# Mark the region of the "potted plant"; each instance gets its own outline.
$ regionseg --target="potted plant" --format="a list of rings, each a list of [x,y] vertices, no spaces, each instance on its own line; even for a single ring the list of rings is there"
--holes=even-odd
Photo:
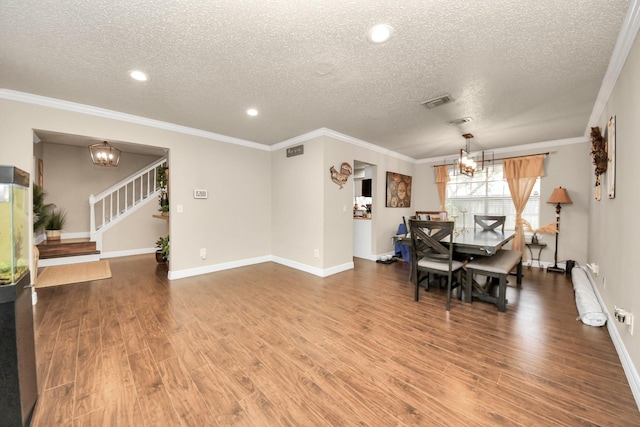
[[[157,251],[156,252],[156,258],[157,262],[162,263],[166,263],[169,259],[170,246],[169,239],[168,235],[165,237],[160,237],[156,242]]]
[[[46,232],[47,240],[60,240],[61,235],[61,231],[64,227],[66,222],[66,211],[63,209],[59,209],[57,208],[52,210],[49,216],[49,220],[46,227]]]
[[[157,169],[157,183],[161,190],[161,193],[159,197],[159,210],[163,216],[167,216],[169,212],[169,208],[168,189],[167,185],[168,183],[168,167],[164,166],[159,166]]]
[[[34,233],[37,233],[45,228],[50,220],[51,212],[55,208],[55,204],[49,203],[45,205],[44,201],[47,194],[38,184],[34,184],[33,189],[33,229]]]
[[[531,243],[538,244],[539,240],[538,234],[546,233],[553,234],[557,233],[557,229],[556,222],[553,222],[546,225],[538,228],[534,230],[530,224],[530,223],[523,219],[522,220],[524,229],[532,233],[531,239]]]

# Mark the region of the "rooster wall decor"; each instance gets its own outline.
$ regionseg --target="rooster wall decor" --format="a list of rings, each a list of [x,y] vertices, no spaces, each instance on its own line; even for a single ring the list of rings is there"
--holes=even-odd
[[[338,185],[341,190],[346,183],[353,170],[350,164],[346,162],[343,162],[340,167],[340,171],[336,170],[334,166],[330,166],[330,173],[332,181]]]

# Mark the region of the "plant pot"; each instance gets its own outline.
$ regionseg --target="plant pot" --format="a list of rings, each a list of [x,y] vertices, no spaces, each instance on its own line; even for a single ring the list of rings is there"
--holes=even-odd
[[[60,240],[61,238],[61,230],[46,230],[46,236],[47,240]]]
[[[157,250],[155,254],[156,260],[159,263],[166,263],[166,259],[165,259],[161,250]]]

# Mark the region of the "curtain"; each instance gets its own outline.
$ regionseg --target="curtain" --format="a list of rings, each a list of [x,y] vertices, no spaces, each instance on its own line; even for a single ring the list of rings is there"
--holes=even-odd
[[[527,258],[524,242],[524,234],[522,214],[537,178],[544,175],[544,155],[536,155],[532,156],[520,157],[503,160],[503,172],[508,184],[513,202],[516,209],[516,234],[512,245],[513,249],[521,252],[524,262]]]
[[[448,166],[446,165],[441,165],[436,167],[436,182],[440,201],[441,211],[445,211],[446,186],[447,182],[450,180]]]

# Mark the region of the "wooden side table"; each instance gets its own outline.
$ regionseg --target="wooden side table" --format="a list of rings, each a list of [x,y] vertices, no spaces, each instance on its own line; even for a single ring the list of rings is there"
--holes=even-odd
[[[531,259],[528,265],[529,269],[533,263],[533,261],[537,261],[539,269],[540,267],[541,269],[540,256],[541,258],[541,253],[547,246],[547,244],[543,242],[538,242],[536,243],[530,242],[525,243],[525,244],[529,250],[529,251],[531,255]],[[537,249],[537,256],[538,257],[534,256],[534,250]]]

